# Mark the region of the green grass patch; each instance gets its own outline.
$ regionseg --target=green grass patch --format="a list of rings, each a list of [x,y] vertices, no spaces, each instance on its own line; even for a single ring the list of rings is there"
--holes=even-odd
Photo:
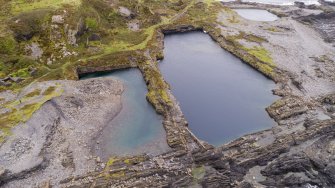
[[[13,54],[15,52],[17,43],[16,42],[12,37],[13,36],[8,36],[6,37],[0,37],[0,54]]]
[[[265,48],[261,47],[257,47],[249,48],[243,47],[244,50],[248,53],[256,58],[255,64],[256,68],[265,74],[271,77],[273,74],[274,68],[276,67],[270,54]]]
[[[11,2],[12,8],[12,12],[15,14],[32,11],[38,9],[56,9],[61,7],[64,5],[78,6],[81,5],[81,0],[51,0],[53,1],[47,0],[14,0]]]
[[[42,95],[46,96],[52,94],[56,89],[56,87],[55,86],[51,86],[47,88],[42,94]]]
[[[86,27],[92,30],[96,30],[97,29],[99,25],[97,19],[95,18],[91,18],[89,17],[85,19],[85,21]]]
[[[25,78],[30,77],[30,72],[29,74],[28,68],[22,68],[24,69],[19,69],[19,70],[9,75],[13,77],[18,77]]]
[[[257,46],[250,48],[245,48],[247,47],[243,48],[250,54],[254,56],[258,59],[270,65],[270,66],[274,66],[273,61],[270,54],[265,48],[261,47],[258,47]]]
[[[40,89],[35,89],[35,90],[25,95],[26,98],[30,98],[40,95],[41,91]]]

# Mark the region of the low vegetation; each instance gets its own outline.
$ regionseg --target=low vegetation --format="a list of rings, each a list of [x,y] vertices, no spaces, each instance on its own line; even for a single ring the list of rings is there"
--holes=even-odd
[[[67,5],[78,6],[81,4],[81,0],[51,0],[53,1],[47,0],[13,0],[12,2],[11,0],[11,5],[13,14],[19,14],[25,12],[29,12],[34,10],[43,9],[55,9],[60,8],[64,5]]]
[[[41,91],[40,89],[35,89],[35,90],[25,95],[25,97],[29,98],[33,97],[38,96],[40,95]]]
[[[40,96],[41,90],[36,88],[34,91],[28,93],[22,98],[12,101],[5,103],[1,108],[8,112],[1,114],[0,119],[0,130],[2,134],[0,134],[0,144],[5,138],[5,137],[11,134],[11,128],[30,119],[34,112],[40,108],[45,102],[55,97],[59,96],[63,92],[59,85],[58,85],[48,87]]]
[[[28,1],[17,0],[6,3],[6,9],[1,10],[3,17],[12,33],[2,33],[6,37],[0,37],[0,74],[1,78],[8,76],[25,78],[22,83],[13,83],[8,87],[0,87],[0,90],[9,89],[19,89],[35,80],[38,81],[58,79],[77,79],[76,73],[77,67],[93,67],[127,65],[141,61],[147,58],[142,54],[146,50],[150,50],[157,58],[162,58],[162,51],[157,48],[157,31],[169,27],[186,24],[201,28],[212,27],[216,22],[218,11],[227,9],[218,3],[208,0],[204,1],[182,0],[165,0],[155,1],[127,0],[116,3],[98,0],[67,0],[57,1],[34,0]],[[33,42],[37,43],[42,51],[42,57],[34,60],[26,57],[31,53],[25,48]],[[139,30],[135,31],[130,29],[128,25],[135,20]],[[69,41],[70,32],[76,32],[74,44]],[[248,36],[249,39],[258,42],[259,38]],[[61,19],[55,22],[53,18],[56,14]],[[127,13],[120,11],[121,6]],[[249,51],[258,54],[255,50]],[[31,70],[35,70],[33,75]]]

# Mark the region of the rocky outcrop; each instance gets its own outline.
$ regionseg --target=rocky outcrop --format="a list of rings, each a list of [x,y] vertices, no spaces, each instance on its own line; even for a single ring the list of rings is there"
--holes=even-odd
[[[322,105],[324,110],[330,114],[334,119],[335,115],[335,94],[331,94],[323,97],[321,97],[320,101]]]
[[[321,33],[325,41],[330,43],[334,43],[335,41],[335,37],[334,24],[333,20],[335,19],[335,11],[331,11],[333,12],[322,13],[317,15],[312,15],[301,17],[298,18],[299,21],[312,25],[319,33]]]
[[[78,82],[74,81],[43,82],[32,85],[24,90],[17,100],[25,102],[21,97],[25,96],[23,93],[29,93],[48,86],[59,85],[63,91],[62,95],[47,102],[26,122],[21,123],[11,130],[14,137],[9,136],[0,146],[0,164],[1,170],[0,181],[0,185],[6,187],[20,187],[24,185],[38,186],[39,184],[50,180],[49,184],[56,186],[59,182],[72,174],[83,174],[103,168],[98,163],[97,157],[92,155],[90,147],[95,137],[106,125],[121,110],[121,95],[123,91],[123,86],[119,81],[106,78],[104,79],[96,79],[86,80]],[[45,92],[35,95],[35,101]]]
[[[297,116],[304,113],[309,109],[305,101],[304,103],[303,99],[295,96],[291,96],[289,97],[285,97],[277,101],[267,108],[267,111],[271,117],[275,119],[277,121],[289,118],[293,116]]]
[[[57,24],[64,24],[64,16],[62,15],[54,15],[53,17],[52,15],[51,21],[52,23]]]
[[[326,160],[331,160],[332,153],[334,148],[331,143],[335,129],[334,120],[318,122],[307,130],[294,134],[294,137],[287,135],[278,136],[273,143],[265,147],[256,146],[252,140],[260,135],[249,135],[244,139],[240,139],[216,149],[209,149],[205,152],[201,151],[193,151],[191,156],[181,150],[177,152],[175,151],[152,158],[152,159],[145,157],[138,164],[132,165],[125,163],[126,159],[119,159],[110,166],[111,170],[102,172],[103,176],[96,174],[91,174],[87,176],[77,177],[73,177],[76,181],[63,181],[63,186],[69,186],[82,185],[89,186],[93,185],[106,186],[127,186],[131,187],[148,185],[153,186],[162,186],[179,187],[189,185],[200,185],[205,187],[209,186],[218,187],[222,186],[229,187],[239,187],[247,185],[252,186],[243,180],[249,169],[253,166],[257,165],[266,166],[260,173],[267,179],[259,183],[268,186],[305,186],[309,184],[323,186],[334,186],[331,163]],[[328,153],[316,152],[318,149]],[[107,181],[105,177],[111,178]],[[318,143],[325,143],[323,146]]]
[[[8,76],[10,77],[6,77],[2,79],[0,79],[0,86],[4,86],[8,87],[6,86],[11,86],[13,82],[14,83],[19,83],[24,80],[23,78],[19,77],[14,77]]]
[[[42,57],[43,53],[43,50],[40,48],[38,43],[33,43],[31,44],[26,46],[25,49],[29,55],[32,59],[37,60]]]
[[[121,6],[120,6],[118,10],[121,16],[122,16],[126,17],[130,19],[135,17],[135,15],[132,11],[125,7]]]
[[[295,152],[290,152],[278,158],[272,162],[261,172],[267,178],[263,183],[268,186],[290,186],[288,187],[297,186],[302,186],[307,184],[320,186],[321,187],[331,187],[335,184],[334,167],[332,156],[335,151],[333,146],[334,140],[334,136],[330,133],[326,133],[308,144],[305,148],[299,151]]]
[[[131,66],[129,65],[110,65],[112,66],[98,67],[77,67],[77,73],[79,76],[79,77],[84,75],[87,74],[92,73],[105,72],[109,72],[114,70],[118,70],[122,69],[131,68]]]
[[[195,27],[192,25],[177,25],[175,26],[171,26],[173,27],[169,26],[168,28],[162,28],[162,33],[166,35],[169,34],[181,33],[185,32],[196,31],[203,31],[203,28],[199,27]]]

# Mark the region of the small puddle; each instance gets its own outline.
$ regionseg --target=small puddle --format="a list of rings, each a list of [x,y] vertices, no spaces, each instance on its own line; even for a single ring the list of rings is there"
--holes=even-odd
[[[274,21],[278,19],[279,18],[275,15],[271,13],[266,10],[258,9],[234,9],[240,16],[246,19],[256,21]]]
[[[165,38],[165,58],[160,64],[160,68],[163,75],[166,80],[171,86],[172,92],[177,99],[193,133],[199,138],[216,146],[223,144],[246,134],[272,127],[276,123],[268,115],[264,109],[279,97],[273,96],[271,90],[275,87],[274,83],[246,64],[228,52],[222,49],[207,35],[200,32],[189,32],[191,33],[168,35]]]
[[[94,152],[104,160],[106,160],[111,156],[119,156],[143,154],[144,153],[155,155],[165,152],[169,150],[166,140],[166,134],[162,124],[162,117],[157,114],[151,104],[148,103],[146,99],[147,88],[139,70],[135,69],[126,69],[110,72],[112,73],[96,73],[87,75],[81,79],[84,79],[98,77],[104,77],[109,76],[121,81],[125,85],[125,90],[122,96],[122,109],[118,115],[107,125],[98,137],[97,136]]]

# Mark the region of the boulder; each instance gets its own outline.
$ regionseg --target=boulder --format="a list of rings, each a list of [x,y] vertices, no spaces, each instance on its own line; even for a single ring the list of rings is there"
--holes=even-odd
[[[18,83],[24,80],[23,78],[19,77],[10,77],[10,78],[13,82]]]
[[[135,16],[135,15],[132,11],[125,7],[120,6],[118,10],[121,16],[129,18],[134,18]]]
[[[94,33],[90,35],[88,39],[90,41],[100,41],[101,39],[101,38],[98,34]]]
[[[305,3],[303,2],[296,1],[295,0],[294,5],[300,8],[305,8]]]
[[[11,83],[5,82],[4,80],[0,80],[0,86],[11,86]]]
[[[64,17],[61,15],[56,15],[52,16],[52,23],[59,24],[63,24],[64,22]]]
[[[36,76],[37,74],[37,68],[29,67],[28,70],[30,75],[32,76]]]

